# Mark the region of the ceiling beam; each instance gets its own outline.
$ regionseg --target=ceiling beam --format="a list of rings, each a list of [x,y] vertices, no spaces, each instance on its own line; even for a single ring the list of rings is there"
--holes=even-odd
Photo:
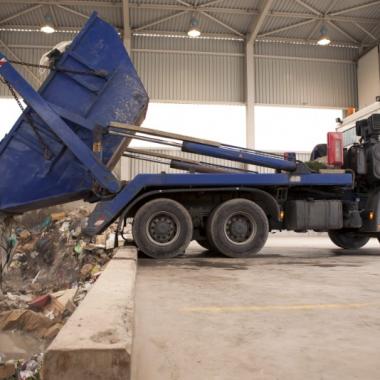
[[[327,8],[324,13],[325,13],[325,15],[329,13],[335,6],[338,0],[332,0]]]
[[[267,37],[265,36],[263,37],[259,35],[257,38],[257,41],[275,42],[288,43],[292,43],[308,45],[317,45],[318,41],[319,40],[308,40],[301,38],[276,37],[269,36]],[[332,47],[336,46],[352,48],[358,48],[364,45],[363,44],[347,42],[345,41],[334,41],[328,46]],[[368,44],[363,46],[369,46]]]
[[[355,27],[356,26],[365,33],[367,33],[365,34],[374,40],[376,41],[379,39],[375,36],[369,31],[358,23],[355,23]]]
[[[174,0],[177,2],[187,7],[191,7],[192,6],[188,3],[182,0]]]
[[[55,9],[53,8],[56,8],[52,5],[49,5],[49,10],[52,17],[53,22],[55,27],[58,26],[58,21],[55,13]]]
[[[40,4],[38,4],[31,7],[21,11],[19,11],[13,14],[12,15],[0,20],[0,24],[3,24],[16,18],[20,17],[20,16],[31,12],[37,9],[42,7],[42,5]]]
[[[190,11],[183,11],[178,13],[162,18],[161,18],[155,21],[144,25],[136,28],[135,27],[134,31],[139,31],[147,29],[150,27],[161,24],[162,23],[173,19],[185,14],[189,12]]]
[[[216,23],[217,23],[225,28],[230,31],[239,36],[243,37],[245,35],[234,28],[220,20],[213,16],[202,10],[203,11],[199,11],[199,13],[205,16]]]
[[[307,38],[309,40],[311,39],[316,32],[320,27],[322,25],[322,21],[318,20],[312,30],[309,34]]]
[[[359,43],[359,41],[352,36],[347,32],[339,26],[334,23],[335,22],[329,21],[328,22],[329,26],[330,25],[339,32],[343,35],[350,40],[355,43]]]
[[[321,15],[322,13],[303,1],[304,0],[296,0],[294,1],[303,7],[307,9],[313,13],[317,15]]]
[[[86,19],[88,19],[90,16],[78,11],[74,10],[63,5],[57,4],[56,3],[56,7],[65,11],[69,13],[74,14],[78,16],[82,17]]]
[[[211,7],[209,6],[214,5],[223,1],[225,0],[212,0],[208,2],[200,5],[199,8]]]
[[[208,6],[207,8],[200,5],[200,6],[194,8],[194,10],[201,9],[199,10],[204,10],[208,12],[229,14],[246,15],[252,15],[259,14],[258,10],[252,8],[246,9],[236,8],[232,8],[214,7]],[[189,7],[182,5],[177,5],[161,4],[163,5],[155,4],[129,4],[130,9],[139,10],[149,9],[154,10],[167,10],[176,11],[189,10]]]
[[[363,4],[354,6],[340,10],[330,13],[330,17],[332,14],[333,16],[338,15],[345,13],[359,10],[364,8],[373,6],[378,5],[380,4],[380,1],[378,0],[377,1],[373,1],[368,3]]]
[[[362,24],[379,24],[380,19],[361,17],[339,16],[322,15],[324,14],[317,15],[309,13],[291,12],[276,11],[272,10],[267,13],[267,17],[291,18],[322,20],[324,19],[349,23],[359,22]],[[243,9],[239,8],[207,7],[207,9],[199,6],[195,9],[201,9],[208,12],[228,14],[245,15],[260,15],[260,10],[252,8]],[[160,5],[156,4],[140,4],[130,3],[129,8],[135,10],[146,10],[144,9],[159,10],[178,11],[189,10],[187,6],[179,5],[172,5],[164,4]]]
[[[19,32],[39,32],[43,33],[40,30],[40,25],[7,25],[1,26],[0,24],[0,31]],[[59,27],[55,27],[56,32],[63,33],[77,33],[81,30],[81,26],[75,27],[63,27],[57,26]]]
[[[376,25],[369,31],[372,35],[376,36],[377,31],[378,31],[380,23]],[[367,34],[366,37],[362,40],[362,44],[366,42],[369,38],[369,37]],[[380,38],[376,38],[376,42],[374,43],[378,43],[379,39]],[[373,42],[369,42],[369,44],[373,44]]]
[[[115,8],[115,7],[122,8],[122,2],[106,1],[100,1],[70,0],[59,0],[55,1],[45,0],[6,0],[1,3],[16,4],[21,4],[34,5],[37,3],[40,5],[54,5],[58,4],[63,5],[69,5],[88,6],[92,8],[96,7],[100,7]]]
[[[132,34],[135,36],[144,36],[149,35],[147,36],[169,37],[184,37],[189,38],[187,32],[159,31],[146,31],[136,32],[132,29]],[[234,34],[226,33],[212,33],[202,32],[201,36],[197,38],[198,40],[205,39],[224,39],[236,41],[244,41],[244,35],[240,37]]]
[[[254,17],[248,28],[248,33],[246,38],[246,42],[249,43],[256,40],[256,38],[260,31],[264,21],[273,3],[273,0],[262,0],[261,5],[261,11],[258,17]]]
[[[306,25],[311,23],[315,21],[313,19],[309,20],[311,19],[307,20],[293,24],[276,29],[268,31],[264,33],[258,35],[258,37],[263,37],[278,33],[284,31],[299,27],[300,26]]]

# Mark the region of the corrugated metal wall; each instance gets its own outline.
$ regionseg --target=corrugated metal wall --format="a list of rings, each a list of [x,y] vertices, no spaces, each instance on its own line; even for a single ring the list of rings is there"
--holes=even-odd
[[[123,157],[121,163],[121,180],[130,180],[138,174],[155,174],[163,172],[170,173],[183,173],[183,171],[172,169],[167,165],[149,162],[130,158]],[[146,150],[163,154],[173,155],[199,161],[231,167],[244,168],[244,164],[242,164],[226,160],[221,160],[216,158],[201,156],[172,149],[151,149],[144,149]],[[252,166],[249,169],[263,173],[272,173],[274,170],[267,168]],[[297,153],[297,160],[306,161],[310,158],[310,153],[305,152]]]
[[[135,64],[147,88],[152,100],[159,101],[188,102],[211,102],[232,103],[245,101],[244,43],[240,41],[209,40],[191,40],[183,38],[169,38],[140,36],[134,38],[134,49],[133,56]],[[357,105],[357,83],[355,58],[357,54],[357,49],[311,46],[300,44],[290,44],[267,42],[257,42],[255,46],[256,103],[261,104],[312,106],[341,108]]]
[[[203,39],[196,41],[184,38],[174,38],[144,37],[134,37],[133,50],[133,60],[152,100],[161,101],[186,102],[244,103],[244,53],[242,43],[238,41],[231,41]]]
[[[325,47],[311,47],[303,45],[291,45],[267,43],[257,43],[255,51],[255,74],[256,84],[255,88],[257,104],[298,105],[342,108],[357,105],[357,82],[356,65],[353,60],[356,53],[354,49],[333,48]]]
[[[244,42],[237,40],[191,39],[178,37],[174,38],[151,36],[134,36],[133,41],[133,49],[132,56],[137,69],[148,91],[152,101],[184,102],[193,103],[245,103],[245,75]],[[357,105],[357,84],[356,65],[353,61],[358,53],[356,49],[324,47],[268,42],[257,42],[255,46],[256,104],[299,105],[340,108]],[[10,58],[19,58],[25,61],[38,63],[40,58],[50,45],[72,38],[73,34],[65,34],[57,33],[54,37],[40,34],[32,40],[36,34],[26,33],[1,32],[0,41],[0,50],[4,51]],[[20,68],[21,72],[33,85],[37,86],[39,77],[37,69]],[[0,96],[10,96],[4,85],[0,85]],[[15,53],[15,57],[1,45],[2,40]],[[27,46],[33,44],[33,49]]]

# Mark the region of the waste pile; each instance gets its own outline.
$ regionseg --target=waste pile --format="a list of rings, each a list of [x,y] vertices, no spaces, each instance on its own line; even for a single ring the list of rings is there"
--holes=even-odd
[[[83,237],[82,230],[88,216],[88,211],[84,208],[79,208],[74,211],[67,212],[63,211],[53,212],[47,215],[31,214],[15,219],[7,237],[11,249],[10,258],[2,274],[2,284],[0,292],[0,379],[38,379],[43,357],[43,352],[90,289],[112,256],[115,240],[115,235],[113,227],[93,240]]]

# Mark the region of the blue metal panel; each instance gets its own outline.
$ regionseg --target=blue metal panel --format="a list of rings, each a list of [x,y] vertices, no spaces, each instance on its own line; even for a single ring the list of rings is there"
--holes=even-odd
[[[120,185],[118,181],[104,165],[96,159],[92,152],[87,146],[59,116],[52,109],[44,100],[20,75],[6,60],[5,56],[0,53],[0,59],[3,63],[0,68],[0,75],[4,77],[25,100],[41,119],[62,141],[79,161],[89,170],[100,184],[111,192],[116,194],[120,189]]]
[[[353,178],[351,174],[313,174],[299,175],[277,174],[142,174],[135,177],[114,199],[104,202],[99,203],[90,217],[86,231],[90,235],[94,235],[102,231],[110,225],[133,200],[137,195],[143,191],[154,188],[163,189],[174,188],[219,187],[257,187],[280,186],[286,187],[307,186],[333,186],[352,187]]]
[[[111,25],[103,21],[94,13],[57,64],[60,69],[105,71],[106,76],[83,75],[64,72],[52,72],[39,91],[39,95],[48,103],[51,111],[61,117],[88,149],[92,147],[92,129],[94,125],[106,126],[111,121],[119,121],[125,123],[140,124],[144,118],[148,102],[148,97],[118,34]],[[29,104],[28,94],[25,94],[25,101],[30,106],[20,118],[7,136],[0,143],[0,211],[23,212],[34,208],[61,203],[81,198],[91,193],[94,180],[93,167],[89,161],[79,160],[68,147],[62,140],[63,136],[57,136],[39,114],[40,110],[34,110],[35,105]],[[103,140],[103,164],[108,166],[112,157],[124,141],[123,137],[106,134]],[[43,148],[28,122],[26,115],[32,119],[42,137],[53,154],[53,159],[45,160]],[[60,128],[55,115],[54,125]]]
[[[224,147],[217,147],[185,141],[182,145],[182,151],[192,153],[224,159],[256,165],[276,169],[290,171],[294,171],[296,168],[296,162],[278,158],[273,155],[256,152],[252,152]]]

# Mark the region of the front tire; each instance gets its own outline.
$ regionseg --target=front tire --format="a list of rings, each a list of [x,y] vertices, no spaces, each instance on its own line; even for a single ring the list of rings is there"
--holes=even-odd
[[[137,212],[133,221],[132,231],[133,237],[139,249],[148,256],[157,259],[164,259],[176,257],[184,253],[192,238],[193,230],[193,226],[191,217],[188,211],[179,203],[173,200],[165,198],[160,198],[151,201],[142,206]]]
[[[267,239],[269,230],[269,225],[267,217],[263,210],[258,205],[251,201],[244,199],[234,199],[225,202],[216,208],[211,214],[208,219],[207,232],[208,239],[211,245],[215,247],[217,251],[226,256],[235,258],[250,257],[259,252],[263,247]]]
[[[332,230],[328,232],[329,237],[334,244],[341,248],[346,249],[359,249],[363,247],[363,246],[367,244],[370,238],[366,236],[359,235],[353,231],[336,230]]]

